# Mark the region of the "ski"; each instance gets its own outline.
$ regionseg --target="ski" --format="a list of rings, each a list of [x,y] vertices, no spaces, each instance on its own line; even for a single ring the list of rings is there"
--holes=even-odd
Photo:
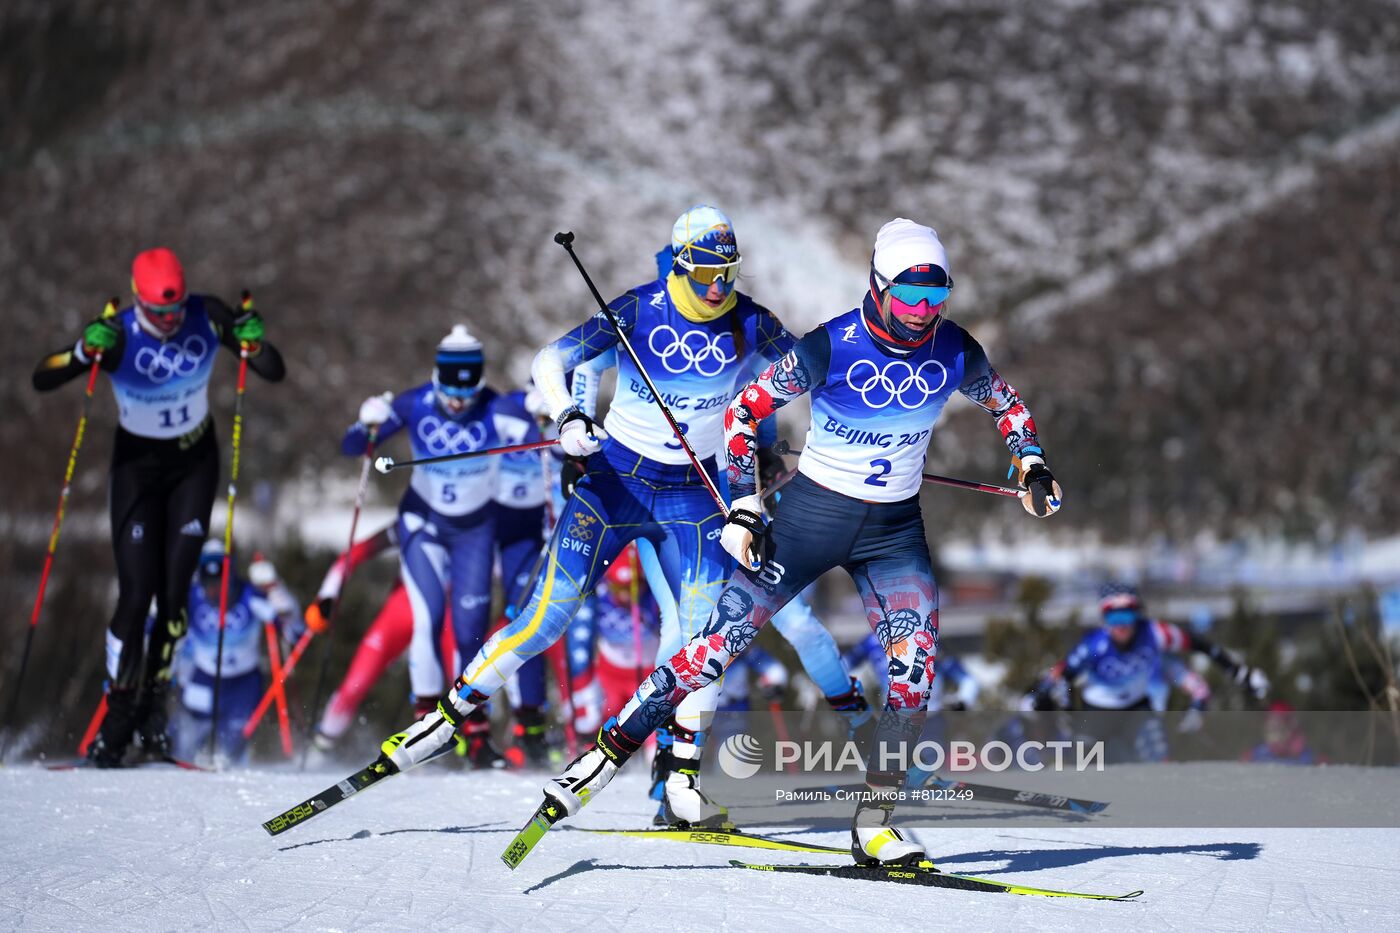
[[[1086,814],[1099,813],[1109,806],[1109,802],[1089,800],[1059,795],[944,779],[935,774],[917,785],[911,784],[904,793],[916,793],[923,790],[934,790],[971,793],[973,799],[1001,802]],[[851,794],[857,794],[867,789],[865,784],[848,784],[804,788],[800,790],[837,792]]]
[[[943,779],[934,774],[918,788],[958,791],[970,791],[974,797],[987,800],[1082,813],[1098,813],[1105,809],[1110,803],[1065,796]]]
[[[546,799],[537,809],[529,821],[512,840],[502,853],[501,859],[513,871],[524,860],[552,826],[566,815],[562,808],[554,801]]]
[[[849,854],[850,849],[784,840],[746,832],[732,826],[728,828],[712,829],[681,829],[655,828],[638,830],[582,828],[577,830],[596,834],[667,840],[701,844],[708,844],[795,852],[843,855]]]
[[[1118,895],[1047,889],[977,877],[939,872],[928,861],[916,866],[802,865],[756,864],[730,859],[731,866],[753,870],[780,873],[804,874],[889,882],[959,890],[1095,900],[1124,901],[1138,898],[1144,892],[1140,890]]]
[[[275,836],[294,827],[386,778],[398,773],[398,768],[385,756],[381,755],[374,762],[314,796],[261,824],[269,835]]]
[[[189,761],[168,756],[161,756],[137,761],[114,768],[105,770],[123,770],[164,765],[174,766],[181,769],[202,772],[209,772],[213,770],[199,765]],[[70,760],[43,764],[46,770],[56,771],[83,770],[95,767],[88,758],[79,758]]]

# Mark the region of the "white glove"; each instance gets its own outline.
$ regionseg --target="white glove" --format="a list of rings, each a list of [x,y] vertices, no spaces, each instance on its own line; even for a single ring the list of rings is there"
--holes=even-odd
[[[552,421],[550,407],[542,392],[532,383],[525,394],[524,405],[528,413],[536,419],[546,419]]]
[[[358,418],[359,422],[367,427],[373,427],[381,425],[392,416],[391,404],[393,400],[393,394],[387,391],[379,395],[371,396],[362,403]]]
[[[742,566],[755,572],[762,566],[765,529],[761,515],[762,504],[757,494],[739,498],[732,503],[728,519],[722,530],[720,541],[724,550]]]
[[[1250,691],[1257,700],[1261,700],[1266,697],[1270,689],[1270,682],[1266,674],[1261,669],[1245,666],[1240,666],[1235,673],[1235,682]]]
[[[559,433],[560,447],[567,456],[576,457],[586,457],[598,452],[601,448],[601,442],[609,437],[604,429],[578,408],[574,407],[566,411],[561,417],[559,423]]]

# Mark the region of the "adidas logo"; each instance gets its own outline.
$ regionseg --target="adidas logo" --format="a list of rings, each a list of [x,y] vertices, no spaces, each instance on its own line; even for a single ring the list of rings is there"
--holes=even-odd
[[[180,533],[182,535],[187,535],[201,538],[205,537],[205,530],[200,520],[194,519],[182,526]]]

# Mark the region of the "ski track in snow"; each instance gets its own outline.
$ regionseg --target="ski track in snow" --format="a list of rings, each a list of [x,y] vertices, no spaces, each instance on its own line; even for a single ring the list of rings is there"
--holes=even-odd
[[[914,888],[840,879],[775,876],[729,868],[728,858],[799,863],[826,857],[589,835],[557,828],[515,873],[501,865],[498,855],[538,801],[539,775],[420,773],[391,780],[276,838],[264,834],[260,822],[344,776],[342,772],[269,770],[205,774],[172,771],[56,772],[21,765],[0,770],[0,930],[285,930],[332,931],[432,929],[632,930],[661,921],[686,930],[765,930],[798,924],[814,930],[869,930],[883,922],[922,929],[1074,931],[1153,930],[1395,929],[1400,926],[1400,829],[1117,829],[1086,827],[1011,830],[931,827],[914,831],[944,869],[1059,888],[1106,892],[1147,891],[1136,903],[1098,903]],[[573,825],[638,828],[649,821],[644,775],[624,774]],[[845,845],[843,832],[803,835],[824,844]]]

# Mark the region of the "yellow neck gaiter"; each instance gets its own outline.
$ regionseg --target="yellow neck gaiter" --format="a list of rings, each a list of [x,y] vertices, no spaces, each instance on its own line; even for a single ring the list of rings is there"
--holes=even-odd
[[[672,302],[683,317],[694,323],[706,323],[714,320],[732,310],[737,302],[737,290],[732,290],[719,307],[711,307],[695,294],[688,281],[688,276],[674,272],[668,274],[666,282],[668,292]]]

